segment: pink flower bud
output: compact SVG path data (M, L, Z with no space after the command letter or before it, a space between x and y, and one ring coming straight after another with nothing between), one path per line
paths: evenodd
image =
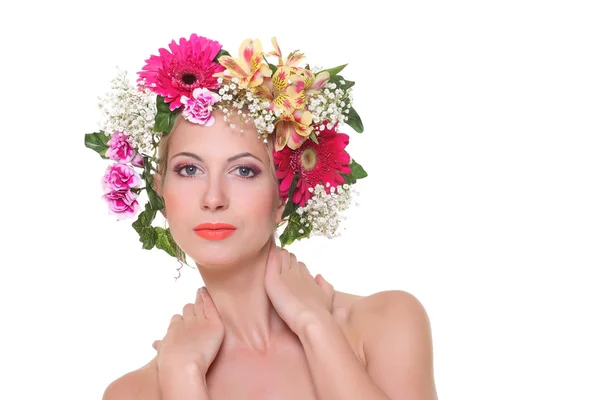
M142 155L138 154L136 154L132 160L131 162L133 166L143 168L144 164L144 159Z

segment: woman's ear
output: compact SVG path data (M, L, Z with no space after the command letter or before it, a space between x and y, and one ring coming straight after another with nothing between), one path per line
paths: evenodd
M285 207L286 202L284 198L283 197L279 197L279 202L276 213L276 225L279 225L281 222L283 218L283 214Z
M156 173L153 178L153 185L154 189L158 195L162 198L163 197L162 192L162 186L163 182L162 181L162 177L160 174ZM161 210L161 212L164 218L167 218L167 214L166 207Z
M162 177L159 173L155 173L153 179L153 186L155 191L162 197Z

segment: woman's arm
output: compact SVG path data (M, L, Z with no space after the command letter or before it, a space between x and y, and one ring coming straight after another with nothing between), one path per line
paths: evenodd
M158 378L161 400L207 400L209 399L205 376L197 367L193 366L187 367L180 367L169 369L159 369Z
M431 335L428 318L423 307L411 294L399 291L381 292L358 301L351 312L352 324L360 326L365 335L364 349L368 365L366 372L349 345L341 329L331 316L324 314L307 324L299 336L304 347L312 377L317 389L319 398L328 399L360 400L364 399L437 400L433 376Z

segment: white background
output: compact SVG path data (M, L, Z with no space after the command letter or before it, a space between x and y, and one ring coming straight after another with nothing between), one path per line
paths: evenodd
M349 211L344 237L332 241L318 237L290 247L315 273L321 273L340 290L364 295L397 288L415 294L428 311L433 331L435 376L440 399L600 399L600 345L598 277L600 228L599 149L600 101L599 14L593 1L497 1L339 2L102 1L98 2L24 2L3 6L1 21L1 206L3 214L0 287L2 366L0 399L99 399L110 381L146 363L155 354L150 344L164 335L170 316L180 310L202 283L197 271L186 266L175 283L177 264L159 250L143 251L130 222L114 222L100 197L100 179L108 163L84 146L84 133L97 131L97 96L105 94L117 65L135 75L149 56L175 39L195 33L219 40L233 55L245 37L259 38L270 51L270 37L276 36L284 53L300 48L310 64L330 67L349 62L343 76L355 82L355 106L366 127L362 136L351 131L350 152L371 176L358 184L360 206Z

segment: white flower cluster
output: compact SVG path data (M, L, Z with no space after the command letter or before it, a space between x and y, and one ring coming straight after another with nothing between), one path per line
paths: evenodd
M312 226L310 236L325 236L330 239L341 235L338 231L341 221L346 218L340 213L350 207L354 190L350 185L346 184L340 185L332 188L328 182L325 187L321 183L308 190L314 195L308 201L306 205L297 209L297 213L301 215L300 222L307 227ZM304 231L300 229L299 233L303 235Z
M111 82L111 90L104 98L100 97L99 107L107 119L99 125L106 135L110 136L116 131L121 131L127 135L132 146L141 154L152 157L158 139L154 138L156 134L153 130L156 112L156 96L151 93L149 89L139 89L128 80L126 72L119 70L118 74Z
M274 131L274 122L280 116L281 111L277 109L273 111L268 110L269 103L264 101L262 102L249 91L238 86L238 78L233 77L229 84L222 85L218 92L222 99L218 104L218 108L225 113L225 121L229 123L232 128L236 127L231 118L235 115L242 120L242 124L253 122L260 137L264 140ZM243 112L244 105L247 107L248 113ZM218 79L219 84L223 84L223 78Z
M348 118L348 114L352 105L352 92L351 88L344 90L332 82L326 84L322 91L315 95L310 96L307 100L308 104L307 110L313 114L313 125L320 125L319 129L324 130L326 126L328 129L332 129L336 122L339 122L338 127L345 123ZM320 124L325 121L328 121L328 125ZM339 84L343 85L346 83L342 80ZM320 133L317 130L316 134Z

